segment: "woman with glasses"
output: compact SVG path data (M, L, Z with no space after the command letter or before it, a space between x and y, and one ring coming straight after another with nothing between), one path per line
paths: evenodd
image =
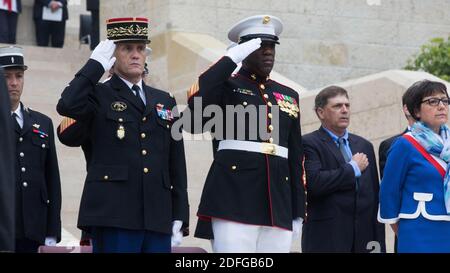
M391 224L392 228L398 237L398 252L450 252L450 175L450 132L447 126L449 99L445 84L424 80L414 84L407 90L408 96L406 103L407 109L416 122L412 126L410 132L406 133L393 144L388 156L380 189L380 208L378 218L380 222Z

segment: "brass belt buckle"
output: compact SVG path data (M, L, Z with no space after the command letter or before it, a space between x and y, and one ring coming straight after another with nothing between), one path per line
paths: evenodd
M276 155L276 146L274 144L268 143L263 142L262 144L261 142L262 146L262 153L274 155Z

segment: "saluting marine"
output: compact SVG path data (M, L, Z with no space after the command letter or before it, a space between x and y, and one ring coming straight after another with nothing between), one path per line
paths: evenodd
M233 26L228 35L229 39L238 44L228 49L227 54L200 76L189 92L188 97L189 109L195 113L210 105L216 105L226 111L227 106L239 106L249 109L256 106L265 111L258 111L254 119L246 115L243 119L237 115L223 115L223 124L233 124L236 129L244 121L244 130L239 137L239 132L230 133L227 126L222 137L213 131L214 160L205 183L198 212L199 219L195 236L213 240L213 251L218 252L290 252L293 232L299 234L304 213L304 197L302 161L303 157L300 123L299 96L296 91L269 78L275 59L275 46L278 42L282 27L281 19L268 15L257 15L245 19ZM235 75L231 74L242 61L242 67ZM202 107L196 107L196 100L200 100ZM268 133L263 135L259 133L252 137L254 131ZM255 123L258 128L250 129ZM209 120L203 119L204 124Z

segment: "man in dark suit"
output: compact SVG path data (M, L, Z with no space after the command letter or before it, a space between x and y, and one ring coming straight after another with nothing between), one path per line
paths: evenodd
M217 107L221 115L214 116L220 123L216 124L213 133L214 160L204 186L198 212L199 219L195 236L212 240L214 252L289 252L293 239L297 238L304 218L304 197L302 159L303 155L298 102L300 97L296 91L269 78L275 59L275 48L282 30L282 24L279 18L268 15L257 15L242 20L234 25L228 33L229 39L237 45L228 49L227 54L200 76L197 83L192 86L188 99L189 109L193 111L194 122L193 126L195 131L196 124L210 123L210 119L194 119L207 107ZM237 74L231 75L241 61L242 67ZM202 130L209 131L208 126L202 126Z
M33 13L33 18L35 22L36 32L37 45L47 47L51 40L51 46L60 48L64 46L65 30L66 20L68 19L68 15L67 0L35 0L34 4ZM54 16L46 16L49 14Z
M23 51L18 47L5 47L0 49L0 64L5 70L5 76L10 97L11 107L11 121L13 125L11 129L14 133L14 137L16 148L15 164L16 176L16 226L15 230L16 246L16 252L36 252L39 245L54 245L61 240L61 222L60 218L61 202L61 189L59 171L52 122L50 118L43 114L25 107L20 100L24 84L24 73L27 68L24 64Z
M93 235L93 252L171 252L171 235L178 236L183 230L187 236L189 212L187 192L187 179L183 140L174 138L171 133L172 125L177 119L173 109L176 105L175 99L169 93L147 86L142 80L148 40L148 20L144 18L115 18L107 21L107 40L100 43L93 52L90 59L65 89L57 106L58 113L88 125L88 139L91 144L89 165L81 202L77 226ZM99 83L100 77L114 65L114 74L111 79L104 83Z
M86 0L86 9L91 12L91 42L90 47L92 51L98 44L99 42L99 19L100 21L99 14L99 0Z
M21 0L4 0L0 2L0 43L5 43L16 44L16 34L18 17L21 12L22 8L21 4Z
M15 151L14 147L11 117L11 106L8 91L4 77L4 73L3 68L0 67L0 131L4 133L0 138L0 252L10 252L14 251L14 233L15 235L14 228L15 188L14 155Z
M315 98L315 111L320 120L322 125L318 130L303 136L305 159L307 199L307 215L303 231L302 246L303 252L354 252L385 251L384 225L377 222L379 181L374 152L372 144L363 138L347 132L350 116L348 95L345 89L335 86L331 86L322 90Z
M389 150L392 145L396 139L405 133L408 132L410 127L415 121L409 113L409 112L406 106L406 102L409 96L409 92L405 92L402 97L403 112L408 123L408 127L400 134L391 137L381 142L379 148L379 158L380 176L381 180L383 177L383 173Z

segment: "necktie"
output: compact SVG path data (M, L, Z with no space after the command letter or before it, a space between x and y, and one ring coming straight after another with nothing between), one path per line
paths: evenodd
M140 90L141 90L139 86L137 85L133 85L132 87L132 91L133 90L135 91L135 95L139 102L143 104L145 107L145 105L140 95Z
M338 139L339 145L339 149L344 158L346 162L350 162L351 160L351 159L345 148L345 144L346 140L342 137Z
M16 116L17 118L17 114L15 113L14 112L11 116L11 120L12 118L11 122L13 129L19 132L21 131L21 128L18 122Z

